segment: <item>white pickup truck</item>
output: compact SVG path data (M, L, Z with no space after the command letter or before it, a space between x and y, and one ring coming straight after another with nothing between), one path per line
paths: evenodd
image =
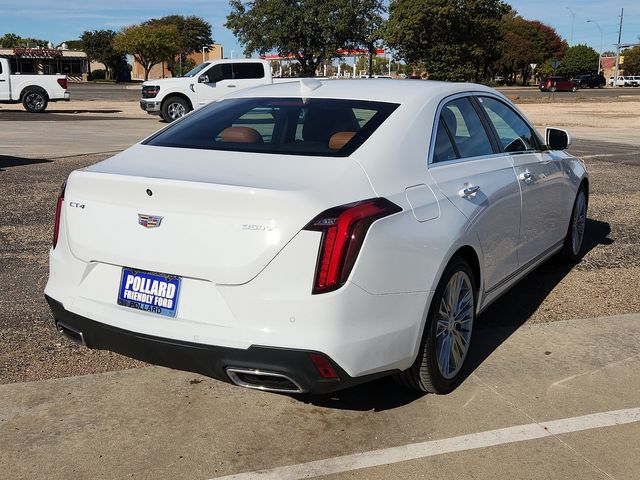
M140 107L150 114L161 115L166 122L171 122L191 111L234 91L241 89L273 83L270 65L268 61L256 59L231 59L206 62L196 67L182 77L148 81L143 83ZM281 81L294 81L299 79L288 79Z
M0 58L0 103L22 103L25 109L29 112L38 113L44 111L50 101L70 101L70 95L67 89L67 77L64 75L35 75L11 74L10 64L6 58Z

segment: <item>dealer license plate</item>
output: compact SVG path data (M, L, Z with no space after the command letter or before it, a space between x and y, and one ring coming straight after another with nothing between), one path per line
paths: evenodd
M181 278L177 276L137 270L131 268L123 267L122 272L117 302L120 305L155 314L171 317L175 317L176 313L181 283Z

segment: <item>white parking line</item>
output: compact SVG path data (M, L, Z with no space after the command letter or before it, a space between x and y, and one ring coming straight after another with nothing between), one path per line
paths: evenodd
M235 474L210 480L248 480L252 479L269 480L297 480L373 467L434 456L443 454L537 439L562 434L631 423L640 422L640 408L611 411L545 422L528 424L437 440L377 450L276 468Z

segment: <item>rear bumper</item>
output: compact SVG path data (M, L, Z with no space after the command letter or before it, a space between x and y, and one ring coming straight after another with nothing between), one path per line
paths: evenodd
M49 296L45 295L54 317L57 329L90 348L111 351L146 362L171 368L198 373L223 381L232 383L226 369L233 369L266 372L289 379L298 387L299 393L306 392L316 394L326 393L342 389L393 373L388 371L357 377L351 377L333 360L320 352L253 345L246 349L242 349L180 341L143 334L122 329L94 321L66 310L62 304ZM319 353L327 359L337 374L338 379L326 379L321 377L310 358L309 353ZM261 388L265 390L281 391L279 388Z
M70 92L65 92L63 96L62 97L54 98L50 98L49 101L52 102L66 101L66 102L70 101Z

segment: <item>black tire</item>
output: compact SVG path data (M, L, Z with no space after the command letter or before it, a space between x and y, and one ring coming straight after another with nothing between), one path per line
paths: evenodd
M161 116L165 122L170 123L187 114L191 109L187 101L180 97L173 96L168 98L163 102L161 110Z
M463 378L465 361L468 355L475 316L477 293L476 283L472 270L467 261L461 257L456 256L449 263L445 269L436 289L426 320L423 336L418 354L414 363L409 369L394 375L395 381L403 386L417 391L440 394L449 393L457 387ZM438 336L448 336L452 339L453 332L447 334L447 330L441 328L438 334L439 319L441 325L447 321L441 312L441 305L443 301L449 282L459 273L468 280L470 299L470 317L464 317L469 330L463 334L468 336L467 346L457 370L449 375L444 375L438 361ZM449 319L449 326L452 331L457 329L458 335L463 332L462 328L453 327ZM452 341L451 353L447 356L450 360L456 343Z
M588 200L586 189L581 185L575 198L570 221L562 249L560 253L561 259L565 262L571 264L577 263L582 257L587 214Z
M571 91L574 92L575 92L579 89L575 86L573 86Z
M548 90L551 92L556 92L557 88L554 86L553 86Z
M22 103L26 111L33 113L40 113L45 111L47 107L48 103L48 97L45 91L39 88L31 88L26 90L23 94L22 99Z

